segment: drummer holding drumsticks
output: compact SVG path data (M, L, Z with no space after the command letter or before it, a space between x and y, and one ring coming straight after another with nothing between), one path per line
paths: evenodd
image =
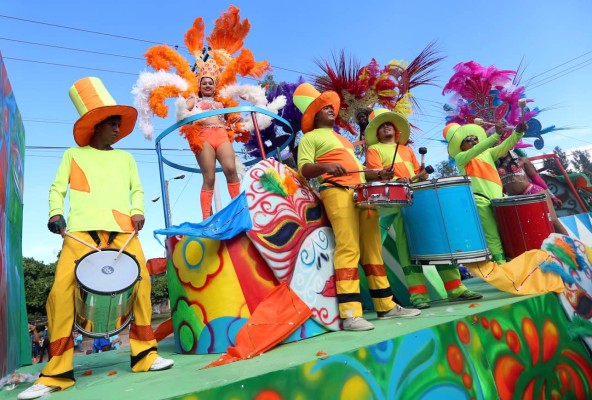
M475 201L488 247L492 254L493 261L499 264L507 262L505 256L491 203L491 199L503 197L503 187L494 162L507 153L522 137L528 128L527 123L520 123L510 136L494 147L495 143L499 141L502 133L505 128L505 121L501 120L496 126L496 132L487 137L485 130L477 124L469 124L461 126L455 123L448 124L443 131L444 138L448 141L448 153L455 160L461 174L470 176Z
M157 353L157 345L151 325L150 280L140 242L133 234L141 230L144 224L143 207L143 191L138 175L136 164L131 154L110 147L133 131L138 112L131 106L117 105L98 78L85 78L76 82L70 90L70 96L81 116L74 126L74 138L79 147L70 148L65 152L49 194L50 216L48 227L53 233L66 235L57 265L54 283L48 298L46 307L48 320L51 359L41 372L39 379L30 387L18 395L18 399L35 399L54 391L66 389L74 385L72 332L75 316L75 262L91 250L83 242L95 242L99 248L105 247L120 248L132 237L125 249L139 262L141 279L137 286L137 296L133 307L134 319L130 326L131 367L134 372L161 370L172 366L175 362L160 357ZM64 200L69 187L69 208L68 225L64 218Z
M394 166L394 180L409 183L416 181L422 181L428 179L428 172L421 167L412 149L406 145L410 135L410 126L406 118L401 114L384 109L376 109L370 115L370 121L366 129L366 140L369 147L366 156L366 167L372 169L390 168ZM384 217L381 222L385 222L387 227L393 224L395 231L395 239L399 261L402 266L410 295L410 301L415 308L422 309L429 307L429 297L421 265L413 265L411 262L401 209L399 208L393 213ZM481 298L481 294L472 291L462 284L459 270L457 265L437 265L436 269L444 283L450 301L473 300Z
M317 178L321 179L320 196L334 233L336 242L334 260L337 298L344 330L359 331L374 329L374 325L363 318L358 267L360 260L367 277L371 296L379 319L414 316L420 314L418 310L405 309L395 303L382 258L382 249L378 224L378 213L360 209L355 206L353 198L353 188L366 180L391 179L394 173L387 168L376 171L347 173L347 171L361 170L361 165L355 156L352 143L332 130L340 107L340 101L337 93L330 91L320 94L311 84L305 83L298 86L294 93L294 103L303 114L302 121L302 130L304 134L298 146L298 168L303 176L310 179Z

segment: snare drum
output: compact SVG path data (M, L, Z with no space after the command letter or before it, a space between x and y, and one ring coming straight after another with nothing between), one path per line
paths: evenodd
M469 176L436 179L412 184L414 200L411 206L403 209L404 224L407 235L411 260L415 263L424 264L457 264L463 262L474 262L488 260L490 255L479 218L474 200Z
M409 206L412 202L412 192L409 184L400 182L371 182L359 185L354 190L354 201L357 207L369 209L404 207Z
M135 288L140 279L140 267L135 257L124 251L115 259L119 250L113 249L104 249L88 253L76 262L75 275L77 285L75 299L75 326L85 335L95 338L113 336L125 328L131 321L133 317L132 311L136 293Z
M529 195L510 196L502 198L492 199L491 201L506 257L510 258L514 258L529 250L536 249L540 249L543 242L551 233L555 233L544 192L539 194Z

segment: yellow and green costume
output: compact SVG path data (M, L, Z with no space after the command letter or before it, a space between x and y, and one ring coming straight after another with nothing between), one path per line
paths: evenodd
M505 263L505 256L491 204L491 199L503 197L503 187L494 162L507 153L522 138L523 133L514 132L498 146L492 147L500 139L500 135L495 133L488 137L481 126L474 124L469 124L462 126L455 124L448 124L444 130L444 136L448 142L448 153L454 159L461 174L470 176L473 193L486 240L495 262L500 263ZM470 136L476 136L480 142L467 151L462 151L460 147L464 139Z
M65 153L50 191L50 217L64 214L64 200L69 184L69 194L70 211L68 217L68 232L89 243L93 243L93 237L87 232L96 231L100 240L98 247L121 248L133 230L130 215L143 214L143 191L138 176L135 162L129 153L118 150L102 151L87 146L68 149ZM74 385L73 362L74 349L71 335L74 319L75 278L74 274L76 261L89 252L89 248L66 236L56 269L55 280L46 304L50 337L50 351L52 358L41 372L38 382L48 386L55 386L64 389ZM140 265L141 277L137 290L137 297L133 306L134 318L130 328L131 366L134 372L147 371L157 357L156 342L151 325L150 279L139 239L134 237L125 250L134 256ZM120 232L111 244L107 245L109 232Z

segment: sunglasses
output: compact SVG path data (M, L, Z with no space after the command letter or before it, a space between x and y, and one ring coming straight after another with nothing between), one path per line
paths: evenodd
M466 137L463 141L463 142L468 143L478 141L478 137L476 136L470 136Z

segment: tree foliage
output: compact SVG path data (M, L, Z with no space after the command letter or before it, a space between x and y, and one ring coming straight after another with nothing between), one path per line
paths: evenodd
M589 151L583 150L575 150L572 155L572 162L571 160L572 165L575 170L584 174L590 179L592 179L592 161L590 160L590 156Z
M558 145L552 150L557 156L562 166L568 174L573 172L570 168L570 163L568 159L567 155ZM544 169L550 171L556 175L563 175L563 173L559 167L554 159L545 159L543 162Z
M436 164L434 168L435 171L433 175L434 178L442 178L461 175L458 169L455 164L450 164L448 160L444 160Z
M166 274L157 275L152 277L152 285L151 298L152 304L157 304L169 299L167 278Z
M45 315L45 306L47 298L53 284L56 265L57 263L47 264L29 257L23 257L23 269L25 286L26 308L30 319L34 319Z

